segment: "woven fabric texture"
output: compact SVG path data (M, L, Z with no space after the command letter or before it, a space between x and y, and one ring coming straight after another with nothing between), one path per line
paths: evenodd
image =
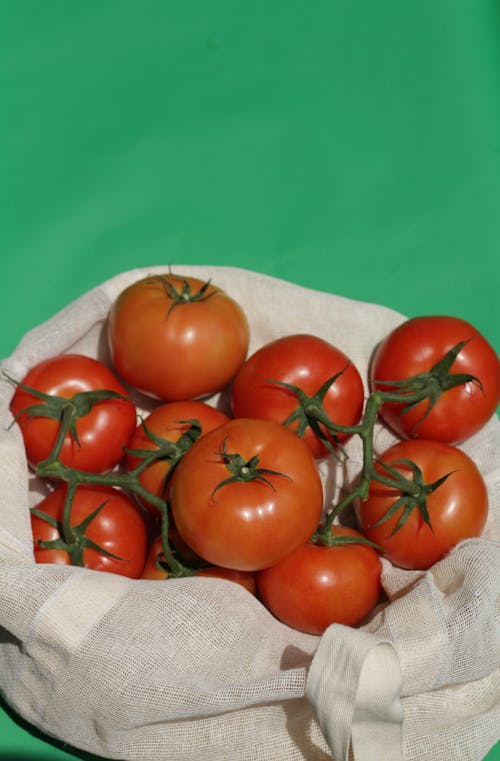
M500 721L500 688L498 624L500 581L500 426L497 417L463 446L481 468L489 489L490 513L483 537L464 542L427 572L401 571L384 561L383 581L388 600L360 630L334 625L320 638L298 633L275 620L254 597L238 586L216 579L185 579L168 582L138 581L73 567L34 564L29 509L47 489L27 469L21 436L8 410L12 387L4 382L0 386L0 687L8 702L24 718L48 734L99 756L130 761L283 761L318 761L356 759L480 761L497 740ZM366 379L370 355L379 340L406 318L390 309L308 289L253 272L229 267L181 267L179 272L211 280L240 302L248 315L251 329L250 353L270 339L299 331L319 334L346 352ZM77 351L107 361L106 320L110 305L124 287L144 275L167 270L157 266L124 272L92 290L27 335L2 366L11 376L21 379L32 365L59 352ZM359 443L350 441L348 466L340 469L334 457L321 463L326 509L360 469ZM380 452L396 439L379 424L374 447ZM224 408L228 402L222 393L209 401ZM146 412L148 402L137 394L138 409Z

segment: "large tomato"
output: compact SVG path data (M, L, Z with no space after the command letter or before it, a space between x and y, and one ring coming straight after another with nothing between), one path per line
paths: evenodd
M80 565L98 571L105 571L138 579L145 564L147 553L147 530L143 514L131 498L116 488L105 486L78 486L71 505L70 524L78 533L76 543L84 547ZM35 507L31 517L34 545L34 555L37 563L73 564L68 551L59 545L62 539L61 524L63 517L63 508L68 488L66 484L61 484ZM100 510L86 526L82 525L101 506ZM56 543L53 547L41 547L40 542ZM37 511L46 515L49 519L37 515Z
M414 501L409 500L406 491L372 480L367 500L358 502L356 508L359 525L366 536L382 548L385 555L393 564L408 569L426 569L439 560L461 540L480 535L484 527L488 511L488 496L484 481L475 463L460 449L438 441L418 439L399 442L385 452L378 461L387 464L407 479L414 482ZM392 476L378 463L375 470L387 478ZM414 462L422 474L414 478L414 472L408 461ZM406 511L408 515L404 525L397 527ZM385 520L381 521L390 510L394 510ZM427 489L434 484L438 486L432 491ZM436 484L449 474L441 484Z
M228 384L246 357L249 339L249 329L246 317L240 306L222 290L213 285L194 278L167 274L147 277L132 284L121 293L110 310L109 321L109 342L113 363L118 373L133 386L151 395L167 401L191 399L210 395Z
M124 449L136 427L136 412L134 404L127 398L127 392L109 368L98 360L78 354L62 354L41 362L31 369L22 381L24 388L18 385L11 402L10 408L21 429L24 440L28 462L32 467L49 456L54 446L63 414L67 414L67 408L80 406L81 415L75 419L74 428L67 433L59 457L62 463L67 466L92 472L103 472L111 469L124 457ZM89 393L109 390L116 396L98 401L89 408L87 404ZM26 389L31 388L42 394L43 399Z
M142 470L138 477L143 487L159 497L168 497L168 483L172 471L196 438L230 420L223 412L200 401L190 400L163 404L158 407L138 426L129 443L126 463L128 471L136 469L146 459L154 453L163 453ZM154 515L159 515L159 510L145 500L141 500Z
M179 464L172 479L171 500L173 516L179 534L192 549L211 564L242 570L252 571L272 565L309 538L315 530L320 517L323 501L322 487L315 461L307 445L293 433L279 424L268 421L238 418L197 439Z
M266 607L281 621L294 628L310 634L321 635L330 624L337 623L352 626L358 625L373 609L379 598L381 590L381 562L377 553L370 545L359 543L348 543L329 546L307 542L273 566L257 573L257 587L258 595ZM345 537L362 541L364 537L358 532L347 527L333 526L332 532L336 538Z
M371 365L371 380L373 389L390 390L386 382L406 379L431 370L449 351L462 342L466 342L449 369L450 374L470 374L479 380L466 382L444 391L426 417L429 401L423 401L413 407L405 409L405 404L385 403L381 409L381 416L397 434L405 438L430 438L453 444L459 443L478 431L494 413L500 401L500 361L493 348L475 328L463 319L446 316L423 316L407 320L388 335L376 349Z
M328 342L314 335L298 334L280 338L262 347L246 360L236 375L232 387L233 416L261 418L283 423L293 415L293 420L289 420L289 428L301 434L316 458L324 456L329 452L318 433L313 430L307 418L311 408L322 409L333 423L344 426L356 425L359 421L363 410L364 394L363 384L358 370L343 352ZM308 398L303 406L292 389L270 382L277 381L297 387ZM335 444L333 437L326 432L324 426L318 421L319 427L331 445ZM338 375L336 379L323 394L321 390L328 380ZM338 438L342 443L346 438L345 433L339 433Z

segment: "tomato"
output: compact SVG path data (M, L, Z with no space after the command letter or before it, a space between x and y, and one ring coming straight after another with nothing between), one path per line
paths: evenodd
M418 374L427 372L452 348L463 341L467 341L450 368L450 373L474 375L481 383L470 381L445 391L427 416L428 401L422 401L413 408L404 411L404 404L385 403L381 409L381 414L386 423L402 438L431 438L451 444L457 444L479 431L494 413L500 401L500 361L493 348L475 328L463 319L446 316L423 316L408 320L391 332L376 349L370 369L372 388L386 390L392 387L378 383L406 379Z
M352 626L360 624L378 602L381 591L381 563L378 554L372 547L365 544L348 544L328 546L307 542L273 566L257 573L257 592L264 605L281 621L294 628L310 634L321 635L329 625L336 623ZM362 535L353 529L334 525L331 532L337 537L344 536L363 539Z
M145 563L147 554L147 529L143 514L131 498L117 489L107 486L81 485L76 488L75 495L71 506L70 523L73 528L79 526L95 510L104 505L83 532L82 542L92 541L101 549L117 557L111 557L90 546L84 547L82 561L84 567L98 571L105 571L133 578L139 578ZM72 564L67 550L63 548L41 548L39 542L51 542L61 539L61 534L58 528L32 512L31 521L33 534L35 559L37 563ZM41 511L54 521L61 523L63 518L63 508L68 488L66 484L61 484L37 505L35 510Z
M251 572L242 571L214 566L205 566L196 571L195 575L198 576L220 578L240 584L252 594L256 592L255 574ZM148 557L141 576L142 579L157 580L167 579L170 575L162 552L161 537L157 537L152 543Z
M287 428L271 421L239 418L231 421L206 434L196 441L179 463L172 480L171 502L174 521L181 537L195 552L211 564L238 570L252 571L272 565L309 538L317 527L323 504L322 486L314 458L306 444Z
M375 525L399 499L404 492L390 486L371 480L367 501L357 503L356 511L360 527L366 536L382 548L386 557L395 565L408 569L426 569L439 560L461 540L480 535L486 522L488 511L488 497L485 483L475 463L460 449L439 441L418 439L401 441L386 451L379 459L383 463L389 464L408 479L413 481L412 468L404 460L413 461L421 471L424 484L431 485L448 474L448 478L425 498L431 527L427 524L421 511L415 506L403 526L395 530L403 513L403 506L398 507L394 513L379 525ZM384 475L389 475L380 465L376 465L376 470Z
M232 387L232 403L234 416L260 418L283 423L296 411L303 417L303 432L299 430L299 419L290 420L289 429L300 433L316 458L325 456L329 451L318 434L313 431L295 394L291 389L269 382L278 381L298 387L310 398L318 392L328 379L340 373L339 377L332 383L322 399L316 402L316 407L320 406L332 422L345 426L357 425L363 411L364 395L363 384L358 370L342 351L319 337L306 334L296 334L277 339L257 350L242 366L236 375ZM324 426L319 426L331 445L334 441L332 436L326 434ZM339 442L345 441L346 434L338 433ZM309 398L307 406L312 405Z
M178 276L169 273L145 278L132 284L121 293L110 310L109 321L109 342L113 363L118 373L130 384L146 393L166 401L175 401L204 397L222 389L228 384L246 357L249 340L249 328L246 316L240 306L223 291L210 283L206 284L195 278Z
M65 400L82 400L81 393L108 390L126 397L128 393L109 368L98 360L78 354L64 354L42 361L29 371L21 383L26 386L44 394L61 398L54 418L43 416L51 414L51 406L57 402L39 398L17 385L10 407L22 431L29 464L33 467L49 456L55 444ZM93 472L103 472L111 469L124 457L124 449L136 427L136 409L129 398L110 398L96 402L89 411L83 404L83 414L75 420L76 437L71 431L66 435L59 458L65 466ZM34 405L39 406L39 414L31 416L29 412L21 412Z
M229 420L228 416L221 411L202 402L191 401L173 402L160 405L138 426L129 443L126 464L128 471L136 469L150 453L164 451L163 455L149 464L140 473L138 478L143 487L159 497L168 497L167 482L171 475L171 470L178 462L195 438L215 428ZM160 515L159 510L145 500L140 501L155 515ZM142 452L145 456L139 457L136 452Z

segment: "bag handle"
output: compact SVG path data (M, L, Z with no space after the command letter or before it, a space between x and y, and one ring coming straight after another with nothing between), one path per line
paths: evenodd
M400 698L402 679L399 661L392 643L373 634L341 625L331 625L324 634L309 669L306 684L306 694L334 758L340 761L371 761L382 758L386 761L403 761L402 738L403 713Z

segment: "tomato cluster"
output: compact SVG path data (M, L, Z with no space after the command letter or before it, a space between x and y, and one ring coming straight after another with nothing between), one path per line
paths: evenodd
M213 283L168 273L135 281L119 295L109 314L108 330L111 367L89 357L73 354L56 355L32 368L21 382L10 379L16 387L10 407L24 437L28 464L47 484L48 496L31 510L35 558L40 563L67 563L153 581L184 576L217 576L243 585L287 625L317 635L332 623L358 626L381 600L381 556L402 568L426 569L462 540L482 533L488 512L487 490L479 469L457 444L482 428L500 402L500 361L491 346L470 324L456 318L432 316L406 320L373 351L366 399L362 377L349 356L320 336L293 333L266 344L249 356L249 322L240 305ZM342 465L345 441L356 435L363 441L363 465L355 483L347 485L337 505L326 504L318 463L327 456ZM399 443L377 456L373 450L374 424L382 420L395 431ZM142 418L131 399L138 390L154 399L152 412ZM229 409L217 409L220 398L230 399Z

